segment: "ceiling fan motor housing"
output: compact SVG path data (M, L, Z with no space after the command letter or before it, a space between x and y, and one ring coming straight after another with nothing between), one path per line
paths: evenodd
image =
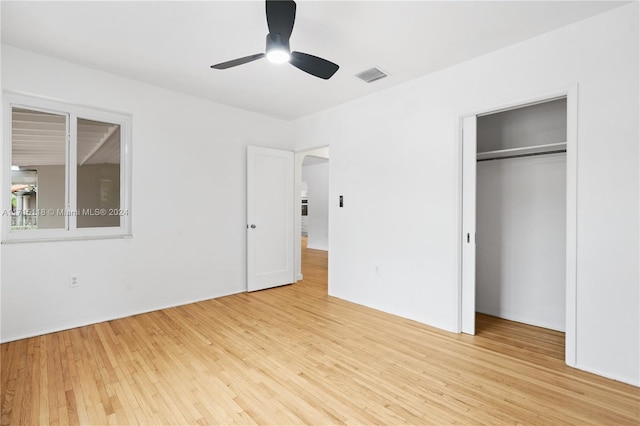
M266 54L273 50L278 50L285 51L290 54L290 49L289 40L282 40L280 33L274 34L269 33L266 37Z

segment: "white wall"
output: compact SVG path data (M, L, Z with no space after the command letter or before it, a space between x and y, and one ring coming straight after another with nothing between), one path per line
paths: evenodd
M546 154L548 155L478 162L477 167L476 311L508 319L561 331L565 330L566 201L566 154Z
M308 226L307 224L308 236L307 247L311 249L323 250L326 251L329 249L328 232L328 214L329 208L328 204L329 170L329 162L307 165L303 164L302 171L302 180L307 183L308 211Z
M455 332L459 325L460 187L460 162L458 118L464 114L564 90L578 83L577 324L577 367L638 385L640 381L639 209L638 94L639 57L638 4L632 4L424 77L296 121L293 136L299 150L331 142L331 199L344 194L345 208L331 207L329 290L332 295ZM381 266L379 275L374 274L376 265Z
M246 144L288 148L288 123L221 105L24 51L3 45L2 54L2 89L58 99L63 101L129 113L133 115L133 238L104 240L9 244L2 245L2 261L1 338L5 341L228 294L246 291ZM79 274L80 288L68 288L68 275ZM182 204L178 201L198 199L197 210L189 202Z
M3 270L2 265L3 250L3 246L4 245L0 244L0 308L2 307L3 301L2 294L3 282L2 275L1 271ZM2 81L2 74L3 62L2 58L3 50L2 44L0 42L0 94L4 93L3 92L4 88ZM4 149L0 149L0 176L3 174L2 169L4 162ZM0 120L0 134L4 136L4 120ZM1 331L3 326L3 322L1 312L0 315L0 340L1 338ZM1 21L1 12L2 8L0 5L0 23ZM6 206L0 206L4 209ZM3 180L0 178L0 182ZM7 187L3 186L5 188Z

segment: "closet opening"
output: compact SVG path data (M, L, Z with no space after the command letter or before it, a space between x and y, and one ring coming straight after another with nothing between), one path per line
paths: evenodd
M567 95L534 103L464 118L463 125L463 213L462 331L469 334L494 333L497 339L505 339L509 332L522 333L526 328L534 335L538 326L541 348L551 339L555 357L564 358L567 304L567 175L568 108Z

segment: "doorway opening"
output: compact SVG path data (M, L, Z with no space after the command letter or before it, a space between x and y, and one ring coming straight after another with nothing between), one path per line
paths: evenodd
M575 178L576 139L575 91L568 91L562 94L479 113L462 118L462 208L460 330L465 333L493 333L500 328L492 318L502 318L504 322L512 321L532 327L542 327L550 331L556 343L563 337L564 358L568 365L575 365Z
M322 259L326 269L329 245L329 146L300 152L295 154L296 195L300 213L296 219L296 254L297 272L296 277L298 281L307 278L302 267L314 258ZM303 256L308 256L303 263ZM317 251L316 256L312 255Z

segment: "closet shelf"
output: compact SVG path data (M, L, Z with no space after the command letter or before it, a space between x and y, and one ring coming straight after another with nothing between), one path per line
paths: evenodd
M485 160L506 158L551 153L566 151L566 142L562 142L560 143L556 143L514 148L481 152L477 152L477 160Z

